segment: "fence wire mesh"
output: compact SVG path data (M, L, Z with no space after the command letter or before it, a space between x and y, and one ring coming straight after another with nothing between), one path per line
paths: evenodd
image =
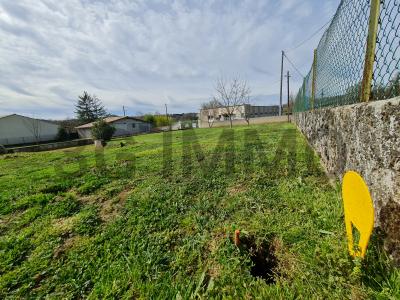
M372 98L375 100L392 98L400 95L400 76L399 72L400 66L400 0L384 0L381 4L377 43L377 47L374 70L373 81Z
M367 42L371 4L371 0L342 0L328 28L324 33L318 45L316 61L304 81L295 99L294 111L305 111L310 109L331 106L338 106L360 102ZM400 95L400 76L399 72L400 50L400 0L381 0L380 14L372 86L371 99L377 100L385 99ZM315 100L312 99L312 81L315 80ZM315 79L313 77L313 70L315 66Z

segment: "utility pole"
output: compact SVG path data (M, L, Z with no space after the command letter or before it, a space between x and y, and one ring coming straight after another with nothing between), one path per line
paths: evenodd
M291 78L289 71L287 71L287 75L284 77L287 77L287 112L288 122L290 122L289 106L290 98L290 85L289 80L290 82L290 76Z
M123 108L123 115L126 116L126 113L124 105Z
M280 98L279 113L280 117L282 114L282 101L283 85L283 70L284 58L284 54L285 56L283 49L282 51L281 66L281 70L280 87Z

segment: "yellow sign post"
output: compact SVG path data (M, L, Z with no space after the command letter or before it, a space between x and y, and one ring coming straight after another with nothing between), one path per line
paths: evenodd
M350 254L354 257L359 257L364 258L373 228L374 222L374 212L373 203L369 192L368 187L362 177L357 172L349 171L344 175L342 186L342 194L344 205L345 222L348 239L348 245ZM353 226L358 230L360 234L358 246L356 250L354 249Z

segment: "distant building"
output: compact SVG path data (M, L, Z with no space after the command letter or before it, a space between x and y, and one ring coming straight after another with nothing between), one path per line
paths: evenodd
M246 104L235 107L234 112L233 110L232 120L241 120L248 118L252 118L272 116L279 116L279 105L271 106L254 106ZM229 120L229 116L226 109L223 107L217 107L219 108L205 109L200 109L200 121L204 123L210 122L214 122L223 121Z
M173 119L177 121L188 121L197 120L198 118L198 114L196 113L183 113L179 114L169 114L168 116Z
M104 121L113 126L116 130L113 136L115 137L122 136L127 136L142 133L149 132L151 129L151 124L144 121L140 119L126 116L115 117L109 117L104 119ZM89 123L76 127L78 134L80 138L92 138L91 132L92 126L93 128L93 123Z
M180 130L189 129L198 128L198 121L196 120L185 120L183 121L179 121L171 125L171 130Z
M0 144L5 145L11 145L28 144L56 140L57 135L58 133L59 125L52 122L28 117L16 114L10 114L12 115L0 116Z

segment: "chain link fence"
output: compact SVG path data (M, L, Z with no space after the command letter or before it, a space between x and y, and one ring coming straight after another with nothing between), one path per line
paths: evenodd
M356 103L362 101L363 83L366 70L367 48L368 35L371 30L370 22L371 6L372 0L342 0L328 28L324 33L317 47L314 62L309 73L304 79L303 84L295 99L294 112L306 111L311 109L332 106L337 106ZM367 83L372 85L369 100L379 100L400 96L400 76L399 72L400 52L400 0L380 0L379 18L374 63L371 83Z
M378 30L377 47L373 80L372 98L375 100L386 99L400 95L400 76L399 72L400 68L400 0L386 0L381 2L380 20Z

